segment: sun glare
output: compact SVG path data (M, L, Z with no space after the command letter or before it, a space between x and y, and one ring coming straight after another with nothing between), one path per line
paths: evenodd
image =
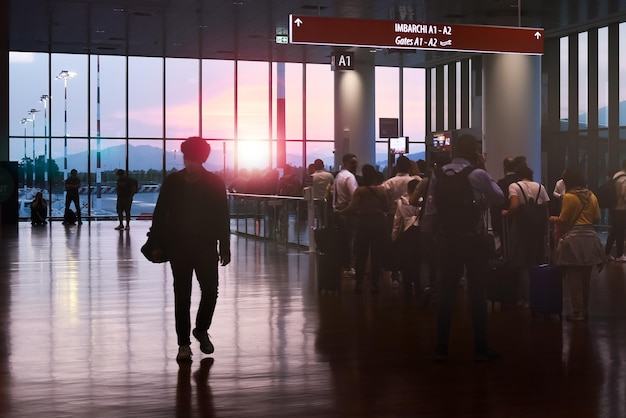
M238 144L238 167L250 169L255 168L263 169L270 166L269 159L269 150L268 142L265 140L241 140Z

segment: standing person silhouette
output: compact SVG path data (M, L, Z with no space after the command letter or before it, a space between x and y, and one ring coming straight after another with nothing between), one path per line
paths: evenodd
M474 339L475 361L489 361L499 358L499 354L488 346L487 335L487 308L485 296L485 281L489 268L489 249L485 217L470 218L474 225L465 225L472 228L464 230L455 230L450 225L458 226L451 217L444 217L443 213L450 213L450 206L445 204L444 194L439 192L447 179L439 179L435 172L429 182L429 195L433 194L433 200L428 199L426 205L426 213L436 213L439 234L438 239L441 251L441 274L438 292L437 315L437 343L435 360L439 362L447 361L450 332L455 302L455 296L459 286L459 279L465 270L471 307ZM503 203L503 192L492 177L482 168L483 162L478 151L478 143L475 137L466 134L458 137L452 161L441 168L440 176L452 176L471 166L475 167L466 178L474 200L483 213L490 205Z
M138 191L138 184L137 180L126 175L125 171L119 168L116 172L118 179L116 185L117 202L116 209L118 215L119 225L114 229L119 230L129 230L130 228L131 208L134 194ZM126 220L126 226L123 225L124 217Z
M65 201L65 213L67 213L70 209L70 205L73 201L76 209L76 215L79 225L82 224L81 217L80 203L79 194L79 190L81 186L81 182L77 175L77 170L73 168L70 172L70 175L65 181L66 196ZM68 224L64 220L63 225Z
M354 243L357 221L355 216L339 212L349 206L353 195L359 185L355 174L358 166L357 156L351 153L343 156L342 160L343 164L343 168L337 174L333 183L333 208L338 234L339 255L342 267L348 275L355 276L355 270L353 267Z
M151 231L156 244L152 254L155 259L162 259L164 250L168 250L173 277L175 312L175 322L179 351L176 359L180 362L191 361L190 335L191 327L190 313L192 282L192 277L194 270L200 286L201 296L192 334L200 343L200 350L206 354L214 353L214 347L207 332L211 324L218 296L218 264L225 266L230 263L230 232L229 215L225 184L221 178L205 169L203 165L210 153L210 146L203 138L191 137L181 144L185 168L166 177L161 188L154 213Z

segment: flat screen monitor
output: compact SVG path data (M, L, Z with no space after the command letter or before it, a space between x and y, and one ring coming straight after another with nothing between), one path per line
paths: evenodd
M409 137L399 137L395 138L390 138L389 140L390 154L408 154Z

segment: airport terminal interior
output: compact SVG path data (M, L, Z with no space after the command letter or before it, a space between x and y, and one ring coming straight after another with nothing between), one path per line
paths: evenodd
M483 53L432 49L401 50L374 45L370 47L289 44L289 15L417 23L541 28L545 37L540 63L539 132L534 144L541 161L533 162L549 192L567 164L579 163L593 189L604 181L607 171L617 171L626 155L626 0L565 1L517 0L466 1L252 0L231 1L165 0L9 0L0 5L1 41L0 164L16 161L20 191L46 190L50 199L62 193L64 140L78 145L76 159L85 183L83 225L63 225L57 215L46 225L33 227L24 213L3 210L0 229L0 417L26 417L626 417L626 304L626 263L612 262L592 274L588 322L566 321L571 305L567 288L563 289L563 316L534 314L525 307L490 303L488 315L489 344L502 355L491 362L474 362L470 305L464 280L460 281L454 313L448 362L435 362L436 317L434 304L393 286L387 272L376 295L366 280L363 294L354 294L355 277L342 275L338 292L319 292L319 255L310 241L311 225L297 208L282 224L269 213L305 205L268 197L262 205L266 218L231 209L232 263L220 269L219 298L210 333L216 352L206 356L192 340L193 362L178 363L170 265L149 263L141 254L162 175L181 167L180 138L211 132L217 119L203 118L205 87L219 71L231 72L227 115L233 119L226 133L212 138L218 161L216 171L233 176L244 165L225 151L245 150L247 105L243 91L258 84L237 80L237 69L251 76L261 67L262 91L269 103L281 99L276 86L282 64L297 77L301 94L288 95L288 108L266 103L262 132L269 132L269 166L283 169L290 155L297 155L294 165L303 169L319 149L331 166L346 145L342 126L332 121L326 130L312 131L320 120L306 108L321 91L337 96L315 104L323 111L345 109L350 103L339 99L338 72L331 72L330 59L334 52L350 52L396 84L391 115L374 109L378 80L371 79L366 112L378 119L396 117L411 136L410 151L428 152L435 133L482 129L482 72L494 69ZM118 60L127 73L118 76L119 131L102 121L106 141L124 151L117 160L95 152L101 122L96 114L96 64ZM105 174L119 167L156 176L144 181L129 230L118 231L106 205L115 205ZM46 89L36 94L49 93L56 107L44 132L43 109L12 108L29 84L12 85L11 58L42 59ZM170 97L184 85L167 60L186 60L196 72L192 126L178 128ZM81 61L90 76L82 97L69 96L71 111L63 110L63 78L55 65ZM148 74L130 74L139 62L149 63L161 84L159 89L136 89ZM138 122L134 99L143 93L161 109ZM156 167L139 167L142 140L157 144ZM387 142L377 137L367 146L373 159L386 154ZM282 118L300 113L297 130ZM199 300L199 287L194 281L192 315ZM75 124L76 106L85 111L82 125ZM607 240L606 215L599 229L603 242ZM422 82L414 96L402 89ZM324 86L306 84L319 75ZM246 196L231 196L231 203Z

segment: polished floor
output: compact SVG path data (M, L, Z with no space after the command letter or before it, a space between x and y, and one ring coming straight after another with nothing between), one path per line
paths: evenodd
M380 295L353 295L351 279L344 277L339 295L320 295L316 292L314 255L270 243L232 236L233 262L220 270L220 294L211 335L217 349L212 356L204 356L193 341L194 362L182 367L174 361L177 349L174 325L172 280L168 265L152 265L139 254L150 222L137 220L130 231L115 232L113 222L93 222L67 228L58 223L34 229L28 224L0 229L0 417L496 417L626 417L626 264L611 264L592 281L591 316L589 322L573 324L553 318L532 318L527 309L510 308L489 313L491 344L504 355L499 361L477 364L472 361L471 327L462 293L459 297L457 315L453 327L450 359L445 365L432 362L435 317L431 308L408 302L386 282ZM196 307L198 291L193 288Z

